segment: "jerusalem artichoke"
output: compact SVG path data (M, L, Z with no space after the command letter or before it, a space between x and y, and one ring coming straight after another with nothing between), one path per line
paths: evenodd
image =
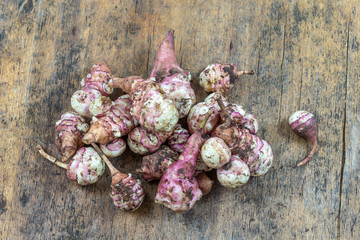
M250 177L250 172L249 168L245 162L240 159L240 157L233 155L231 158L230 162L226 164L222 167L218 169L217 170L217 177L220 183L224 186L229 188L233 188L241 186L248 182L248 181Z
M89 147L83 147L77 150L75 155L72 158L68 164L59 161L53 157L44 152L41 146L37 145L37 149L42 156L56 165L61 167L67 169L67 175L68 179L75 182L80 185L85 186L97 182L100 176L104 173L105 165L101 158L98 154L93 148Z
M306 163L311 159L315 152L317 147L317 124L316 119L314 115L308 112L304 111L297 111L291 115L289 119L289 122L290 126L294 132L310 141L313 145L312 149L310 153L304 160L297 164L297 166L300 166Z
M238 79L239 76L244 74L253 75L255 71L238 71L236 64L226 64L216 63L207 66L200 74L200 84L206 92L220 92L223 94L227 94L233 86L234 82Z
M81 141L82 138L89 128L89 125L85 121L85 119L78 114L73 112L67 112L61 116L60 120L56 122L55 127L55 144L60 150L62 154L62 158L60 160L64 163L76 153L77 149L83 145Z
M177 124L173 133L167 140L167 145L168 143L169 147L176 151L180 153L184 150L185 145L187 141L190 136L189 132L186 129L182 128L180 124Z

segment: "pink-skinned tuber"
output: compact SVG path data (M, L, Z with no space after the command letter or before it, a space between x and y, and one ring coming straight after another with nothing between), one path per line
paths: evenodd
M131 96L132 101L131 114L139 123L140 125L153 132L163 132L163 133L171 131L175 126L179 119L179 113L176 107L171 100L166 98L166 97L161 91L159 85L155 82L155 78L152 78L145 80L135 76L124 78L115 78L108 84L116 88L120 88Z
M112 77L111 74L110 68L108 66L105 62L101 62L94 65L93 66L90 73L83 79L81 80L81 84L82 88L94 89L100 92L102 96L107 96L113 92L113 88L108 85L108 83Z
M202 130L202 134L208 134L212 133L215 128L219 123L220 119L220 112L221 110L217 102L217 99L220 98L222 99L223 103L227 105L228 103L227 99L220 93L216 92L211 94L205 98L204 102L200 102L192 107L188 116L187 120L189 132L192 133L199 130L201 124L204 119L204 116L211 110L213 113L209 118L205 126Z
M129 104L129 99L125 97L119 97L112 105L110 109L102 115L92 118L92 123L90 129L87 134L83 137L82 141L87 144L94 143L106 144L114 140L127 134L135 127L135 123L133 118L130 114L129 108L127 107Z
M66 162L69 159L76 153L77 149L83 145L81 140L85 133L88 131L89 127L84 118L78 114L73 112L67 112L62 115L60 120L56 122L55 127L55 144L60 150L62 154L62 158L60 159L62 162Z
M209 178L205 173L201 172L195 177L198 183L199 187L199 188L202 192L203 196L207 195L211 190L214 183L214 181Z
M217 137L212 137L205 141L201 148L201 157L205 164L210 167L216 169L221 167L230 161L231 155L231 151L230 149L225 142L221 138Z
M95 144L93 143L91 144L94 148L99 154L109 168L112 179L111 187L112 191L110 196L113 200L114 205L118 208L124 210L136 210L141 205L143 201L145 196L140 180L133 178L131 173L127 174L121 172L114 167L106 156L102 153L101 149Z
M129 147L133 152L137 154L144 155L157 151L160 147L173 132L172 131L165 133L153 132L146 129L140 126L133 129L128 135L128 137L127 142Z
M242 106L235 104L226 104L224 103L227 112L228 111L229 112L232 123L239 127L240 128L244 128L248 130L251 134L255 134L258 131L259 127L257 119L252 114L246 113ZM222 119L226 118L225 117L223 113L221 113Z
M227 94L233 86L234 83L240 75L248 74L246 75L253 75L255 71L238 71L236 64L226 64L216 63L207 66L201 73L199 79L200 77L200 84L206 92L219 92L223 94Z
M201 198L202 192L199 188L196 178L194 177L197 160L203 141L200 131L198 131L191 135L187 142L184 150L181 154L177 161L169 166L162 177L158 186L158 191L154 201L165 206L176 212L182 212L190 210L194 206L195 202ZM212 112L208 112L201 126L203 128L205 124Z
M295 111L289 118L289 123L292 130L299 135L305 138L311 142L313 146L311 151L309 155L303 160L299 163L296 165L299 166L303 165L306 163L311 159L315 152L317 147L317 123L316 119L314 115L308 112L304 111Z
M191 108L196 102L196 98L195 93L190 84L191 77L190 73L181 69L176 60L174 37L173 31L170 30L165 38L162 42L157 52L157 56L155 62L154 67L150 76L155 78L159 85L161 90L164 92L168 99L172 100L179 112L179 118L187 116Z
M186 129L182 128L180 124L177 124L173 133L167 140L167 144L170 145L168 146L177 152L181 153L184 149L187 141L190 136L189 132Z
M116 138L116 139L104 145L100 145L100 147L102 151L107 157L114 158L119 156L125 151L126 147L126 142L121 138Z
M83 147L77 150L75 155L72 158L68 164L59 161L55 158L49 155L43 150L41 146L37 145L37 149L42 156L51 162L60 167L67 169L67 175L68 179L82 186L92 184L98 181L99 177L103 174L105 169L105 165L98 153L94 149L90 147Z
M218 169L217 170L217 179L219 180L220 184L224 186L229 188L233 188L241 186L247 183L250 177L250 171L248 166L245 162L241 160L239 156L233 155L231 158L230 162L226 164L222 167Z
M162 145L160 149L154 153L150 155L144 156L142 159L142 163L140 169L137 170L137 172L141 173L144 180L149 181L155 180L157 179L161 179L161 178L165 171L172 163L177 161L179 154L175 151L166 146Z

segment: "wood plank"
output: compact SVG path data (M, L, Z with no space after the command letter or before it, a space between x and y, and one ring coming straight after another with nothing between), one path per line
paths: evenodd
M44 239L55 238L174 239L178 236L187 239L333 239L337 237L346 239L358 236L357 218L358 212L356 180L358 141L354 130L358 125L358 105L349 103L357 100L356 91L359 87L358 62L359 9L344 2L318 1L223 1L173 1L68 1L24 0L3 6L1 14L11 14L3 18L6 36L0 27L0 56L1 86L13 92L9 94L0 93L0 105L2 124L0 139L6 144L0 147L1 160L6 170L0 172L0 180L6 183L4 190L0 190L0 224L0 237L15 239ZM199 88L197 76L206 65L214 61L233 62L243 69L255 69L256 76L244 76L231 92L229 99L242 105L257 117L261 125L259 136L267 140L273 148L275 160L273 169L265 176L254 178L245 186L234 190L224 189L217 182L213 191L198 202L192 210L183 214L176 214L153 202L156 191L156 183L144 183L147 197L142 207L135 212L123 212L114 208L108 195L110 179L108 171L97 184L87 187L78 187L67 180L64 171L43 160L34 149L39 140L51 154L58 154L53 144L53 125L63 112L70 110L70 96L80 86L79 82L96 62L106 60L115 74L123 76L136 74L146 76L150 73L158 46L169 28L175 29L177 57L182 66L193 74L198 101L207 95ZM315 113L319 121L319 149L311 162L305 167L294 169L294 165L310 150L308 143L291 132L287 123L288 115L300 108ZM133 171L139 164L139 156L129 153L113 161L123 171ZM346 149L343 171L341 160ZM345 131L345 142L341 137Z
M360 168L359 164L360 138L359 134L360 120L359 115L360 105L359 101L360 81L359 73L360 65L360 55L359 44L360 34L359 30L360 26L360 21L359 4L354 4L351 8L351 13L349 16L348 24L347 61L346 82L344 83L346 86L346 105L344 105L346 113L346 117L344 123L345 134L343 138L344 150L344 154L342 160L343 164L342 169L342 183L340 186L341 193L340 200L341 207L339 211L340 218L338 224L340 236L344 239L355 239L360 236L359 215L360 211L359 196L360 196L358 182L359 184L359 176Z

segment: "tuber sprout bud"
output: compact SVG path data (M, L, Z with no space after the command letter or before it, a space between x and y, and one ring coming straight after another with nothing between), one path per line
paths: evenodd
M297 164L297 166L300 166L306 163L311 159L315 152L317 147L317 123L316 119L314 115L308 112L304 111L296 111L296 112L292 114L289 118L289 123L291 128L294 132L312 142L313 146L313 147L310 153L304 160Z
M201 149L201 157L207 166L211 167L216 169L221 167L225 164L229 162L231 157L231 153L230 149L222 139L218 137L212 137L207 140L203 145Z
M114 158L119 156L124 152L126 148L126 144L124 140L121 138L116 138L116 139L104 145L100 145L100 147L102 151L107 157Z
M244 74L253 75L255 71L238 71L236 64L226 64L216 63L207 66L200 74L200 84L206 92L219 92L223 94L227 94L233 86L234 82L238 79L239 76Z
M187 141L190 136L189 132L186 129L182 128L180 124L177 124L173 133L167 140L169 147L176 151L180 153L184 150L185 145Z
M240 157L233 155L231 158L230 162L226 164L222 167L218 169L217 170L217 177L220 183L224 186L229 188L233 188L241 186L247 183L250 177L250 172L249 168L245 162L240 159Z

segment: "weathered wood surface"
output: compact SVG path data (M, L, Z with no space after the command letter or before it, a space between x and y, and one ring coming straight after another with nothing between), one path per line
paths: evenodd
M275 1L174 1L86 1L9 0L0 2L0 138L1 142L0 151L0 236L5 239L269 239L360 239L360 208L359 197L360 105L359 101L360 83L359 71L360 67L360 1ZM267 140L273 148L275 159L273 169L264 176L252 179L243 187L233 190L224 189L217 182L213 191L196 204L192 210L183 214L176 214L153 202L156 189L156 183L145 184L147 199L137 212L123 212L114 208L109 197L109 172L94 186L79 187L68 181L64 171L43 160L34 149L38 142L44 144L49 152L57 153L53 141L53 125L62 113L70 109L70 96L80 86L79 82L94 63L105 59L115 74L122 76L133 74L146 76L150 73L158 46L169 28L175 29L177 57L183 67L192 73L199 100L206 96L197 83L198 73L209 63L216 61L237 63L240 68L256 70L256 76L243 78L230 93L230 101L241 104L258 118L261 125L259 136ZM306 141L293 134L287 124L288 115L300 108L314 113L319 121L319 148L313 160L303 168L293 168L310 148ZM139 157L129 153L114 162L116 166L126 171L133 171L139 164Z

